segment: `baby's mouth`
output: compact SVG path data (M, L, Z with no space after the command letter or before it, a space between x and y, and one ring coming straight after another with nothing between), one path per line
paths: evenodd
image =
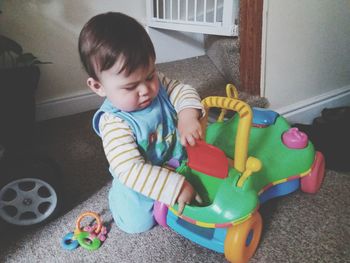
M140 106L143 107L148 106L150 104L151 100L152 99L148 99L140 103Z

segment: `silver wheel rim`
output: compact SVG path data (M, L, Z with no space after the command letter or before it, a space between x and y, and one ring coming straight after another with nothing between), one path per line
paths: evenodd
M40 179L34 178L23 178L11 182L4 186L0 191L0 217L7 222L16 225L31 225L39 223L48 218L53 212L57 205L57 195L54 189L51 185Z

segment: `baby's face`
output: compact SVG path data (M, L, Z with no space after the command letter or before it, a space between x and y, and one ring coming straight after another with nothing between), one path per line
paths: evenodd
M101 89L105 95L114 106L123 111L129 112L139 110L145 108L150 105L153 99L157 96L159 89L159 83L155 68L155 64L153 60L147 68L140 68L133 72L128 77L124 71L118 73L123 65L119 60L109 69L101 72L99 77L101 85Z

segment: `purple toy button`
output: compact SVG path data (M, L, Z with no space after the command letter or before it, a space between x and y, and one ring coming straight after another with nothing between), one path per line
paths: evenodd
M289 148L294 149L300 149L305 148L308 144L308 136L303 132L298 130L298 128L290 128L289 130L284 133L283 132L282 139L283 143Z
M177 169L180 165L179 161L175 158L171 158L167 163L167 165L171 167L176 169L176 167Z

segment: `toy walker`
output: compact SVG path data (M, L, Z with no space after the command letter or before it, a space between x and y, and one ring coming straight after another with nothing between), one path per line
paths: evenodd
M271 110L256 108L251 109L249 105L239 100L234 86L230 84L226 87L228 97L207 97L202 102L207 113L202 121L203 131L206 131L205 141L200 141L193 147L188 147L188 160L180 165L176 171L184 175L204 200L202 205L194 203L186 206L182 215L177 214L178 205L170 207L158 202L155 203L154 214L157 221L160 225L167 226L189 239L205 247L224 254L227 260L234 263L247 262L253 255L258 245L262 229L262 219L258 210L260 205L272 198L285 195L293 192L300 188L306 193L316 193L320 188L325 172L325 163L322 153L316 151L306 135L295 128L291 128L287 121L277 113ZM209 109L213 107L221 108L222 111L217 121L207 126ZM231 119L225 120L224 115L228 109L237 112Z

